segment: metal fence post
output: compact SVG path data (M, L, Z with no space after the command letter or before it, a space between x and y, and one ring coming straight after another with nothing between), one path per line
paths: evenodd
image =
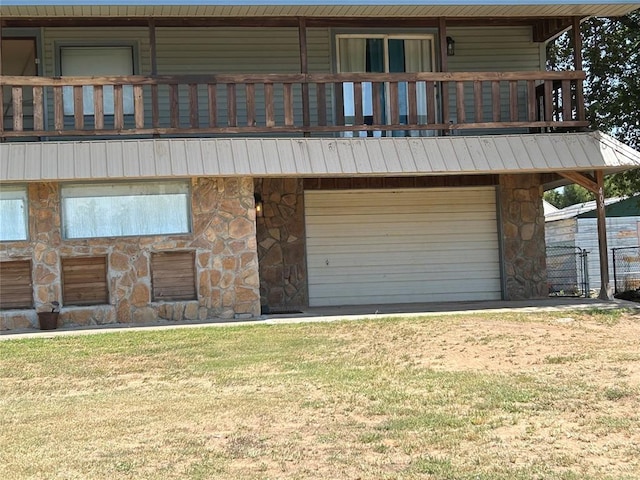
M618 292L617 270L616 265L616 253L617 249L616 248L612 248L612 255L613 267L614 287L614 294L617 294Z

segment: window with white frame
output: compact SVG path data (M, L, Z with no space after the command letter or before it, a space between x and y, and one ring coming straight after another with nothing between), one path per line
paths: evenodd
M103 76L134 75L133 46L62 46L60 50L60 72L62 76ZM85 115L94 115L94 109L93 86L83 86L83 111ZM114 87L108 85L103 88L104 115L114 115ZM132 85L124 85L123 90L123 106L124 114L134 114L133 93ZM74 115L74 102L73 87L63 87L64 115Z
M83 184L63 185L61 190L63 234L65 238L84 238L149 235L183 234L190 232L190 194L188 182L180 181L170 182L146 182L103 184Z
M26 186L6 186L0 186L0 241L14 241L27 240L28 236L28 199Z

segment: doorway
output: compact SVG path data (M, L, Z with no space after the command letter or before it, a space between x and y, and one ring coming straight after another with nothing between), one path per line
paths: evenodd
M404 73L431 72L435 70L434 35L406 35L402 34L384 35L349 35L338 35L336 39L337 59L337 68L339 73ZM382 106L383 123L389 124L390 101L397 101L400 123L408 124L409 99L407 82L398 82L398 99L391 99L388 84L379 93L380 98L374 98L372 82L362 82L362 102L365 124L373 124L373 106L374 102ZM418 123L426 123L427 102L436 102L435 98L427 98L426 82L416 82L416 89ZM354 86L351 82L343 84L344 114L346 123L355 119L354 103ZM430 134L425 131L398 131L382 132L360 132L360 136L423 136Z
M33 37L2 37L1 69L2 75L13 76L38 76L37 38ZM23 88L22 106L24 119L24 129L33 129L33 90L30 88ZM13 106L11 89L6 88L3 92L3 116L6 130L11 130L13 127Z

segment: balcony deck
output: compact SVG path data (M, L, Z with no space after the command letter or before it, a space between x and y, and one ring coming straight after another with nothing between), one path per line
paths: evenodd
M538 131L545 129L577 130L586 126L582 85L585 75L583 71L477 72L306 74L269 74L82 77L46 77L0 76L0 92L3 96L3 107L0 113L0 140L39 140L95 136L234 136L249 135L304 136L366 135L373 136L446 134L458 130L478 130L496 133L518 129Z

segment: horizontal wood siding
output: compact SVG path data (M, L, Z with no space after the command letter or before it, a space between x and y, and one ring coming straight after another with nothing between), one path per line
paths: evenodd
M300 73L300 57L298 43L298 29L292 28L157 28L158 73L167 75L184 74ZM331 72L329 30L313 28L307 30L309 72ZM217 117L222 124L230 123L226 106L229 93L225 85L215 87L218 108ZM237 99L235 112L239 124L247 124L246 94L244 88L238 88L235 92ZM274 113L278 119L284 116L285 93L283 85L273 85ZM179 92L180 107L179 112L180 124L189 125L188 93L183 86ZM302 104L300 100L300 85L295 85L293 89L295 123L302 123ZM199 123L206 124L209 117L209 106L204 95L199 95ZM266 125L264 102L256 101L258 108L255 112L255 125ZM317 107L317 93L314 87L310 93L310 108L313 112ZM161 109L168 109L169 96L161 91ZM256 96L260 99L265 97L263 86L256 86ZM330 89L327 93L328 105L332 105ZM331 111L326 113L331 119Z
M11 261L0 262L0 309L25 308L29 308L33 306L33 298L31 270L31 263L28 259L27 260Z
M131 77L136 114L123 114L122 93L131 94L131 86L121 87L128 79L109 79L104 85L119 81L124 83L114 86L114 114L82 115L83 89L78 85L72 89L76 100L76 115L64 115L61 98L71 94L69 88L49 84L40 89L13 87L14 109L26 99L23 115L5 119L10 136L22 136L46 115L45 130L84 136L96 128L103 134L235 134L260 135L266 132L278 135L309 133L324 135L336 132L336 122L341 126L340 110L334 111L343 88L340 83L315 78L260 78L243 79L242 75L295 74L300 72L299 32L296 27L251 28L247 27L157 27L156 31L157 75L235 75L226 77L179 80L166 78L157 85ZM507 72L532 72L544 69L544 53L541 44L533 41L532 26L502 27L449 27L446 34L456 41L456 53L447 59L449 72L495 72L494 78L439 79L408 80L408 91L412 93L426 84L429 97L442 95L442 87L449 92L448 109L432 108L426 113L433 131L452 129L453 136L463 129L465 134L494 133L494 128L501 128L501 133L522 133L530 128L555 127L554 121L567 128L584 127L587 123L580 114L566 107L574 100L570 91L581 79L546 79L544 87L540 78L506 79L499 74ZM58 75L59 45L134 45L137 75L151 74L149 31L145 27L89 28L43 28L44 76ZM327 28L310 28L306 30L308 70L311 75L332 72L335 68L332 48L334 30ZM394 93L400 79L374 80L375 88L387 82L384 87ZM29 111L29 96L45 97L47 105L37 104L38 113ZM543 89L549 98L546 104L545 125L538 109ZM356 102L356 130L367 130L362 123L362 105ZM557 106L551 103L552 85L563 85ZM100 110L102 89L97 85L94 89L95 111ZM392 102L387 109L397 124L398 106ZM304 117L302 93L308 90L309 109ZM340 28L340 32L377 32L381 30ZM357 92L369 79L351 79ZM424 29L406 28L406 34L435 31L430 27ZM411 101L409 115L416 127L417 111ZM551 116L552 107L563 112L557 119Z
M314 306L331 305L366 304L493 299L500 299L500 282L495 199L495 189L490 187L449 189L318 191L305 191L305 200L310 304Z
M577 228L577 223L575 218L571 218L549 222L545 222L545 239L547 247L552 246L575 246L575 240Z
M131 28L118 27L110 28L99 27L101 28L44 28L42 34L44 61L43 76L55 76L60 75L60 63L58 47L63 46L113 46L132 45L134 50L134 73L138 74L147 75L151 73L151 65L148 29L139 27ZM50 127L54 126L53 95L47 91L47 123ZM150 118L151 98L145 98L145 110ZM134 119L127 116L125 126L130 127L134 126ZM106 126L113 125L113 117L108 115L104 122ZM73 123L73 117L65 115L64 120L66 126ZM92 124L93 116L86 116L85 120Z
M153 301L166 301L197 300L195 277L195 256L194 252L189 251L187 252L167 252L153 253L151 259Z
M541 44L532 42L532 27L522 26L520 27L486 27L464 28L447 28L447 34L455 40L455 56L448 56L448 69L452 72L471 72L484 71L497 72L545 70L544 59L541 55ZM486 81L482 86L482 116L485 121L492 121L493 111L492 84ZM499 82L499 92L501 100L500 114L502 121L510 121L509 82ZM517 82L517 101L520 108L518 121L526 121L527 89L526 81ZM464 87L465 103L465 114L467 119L473 119L477 113L473 98L473 85L469 84ZM456 118L455 86L451 84L449 97L451 117Z
M63 301L63 305L84 305L109 304L109 295L107 281L107 259L104 255L98 257L84 257L64 258L61 260L62 268L62 279Z

